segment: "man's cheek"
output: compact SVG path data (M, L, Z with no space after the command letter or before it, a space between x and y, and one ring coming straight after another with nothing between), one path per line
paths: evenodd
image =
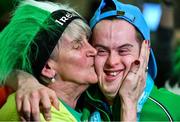
M103 71L103 67L102 62L101 62L97 60L95 60L95 68L97 75L100 75Z

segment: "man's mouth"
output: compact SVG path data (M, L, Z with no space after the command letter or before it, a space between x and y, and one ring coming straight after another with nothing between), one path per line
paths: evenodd
M123 71L120 70L115 70L117 71L104 71L105 75L105 79L107 82L111 82L117 79L119 74Z
M105 72L107 76L116 76L121 72L116 71L106 72L108 71Z

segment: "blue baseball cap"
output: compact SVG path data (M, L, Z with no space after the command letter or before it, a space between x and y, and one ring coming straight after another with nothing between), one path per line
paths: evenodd
M128 4L124 4L116 0L102 0L100 4L100 5L96 11L94 15L90 21L90 26L92 30L96 24L100 21L107 18L111 17L115 17L121 19L123 19L127 21L133 25L141 34L143 36L144 40L149 40L150 42L150 30L139 8L135 6ZM154 56L153 51L154 50L150 49L150 54L148 66L148 72L154 80L156 78L157 72L157 66L156 61Z

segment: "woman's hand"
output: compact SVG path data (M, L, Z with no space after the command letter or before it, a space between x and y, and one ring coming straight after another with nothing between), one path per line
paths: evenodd
M17 82L16 85L17 85L15 90L17 90L16 96L16 100L17 110L19 113L21 122L22 121L40 121L40 110L44 117L48 122L51 118L51 114L50 109L52 104L58 111L59 109L59 104L58 99L55 92L47 87L46 87L38 82L33 76L25 72L18 70L16 70L16 74L15 72L12 76L14 76L17 81L12 81L8 83Z
M140 54L139 59L134 61L131 65L131 67L128 73L124 79L119 91L119 95L121 100L121 120L126 121L135 121L137 120L136 116L137 108L137 103L139 98L143 92L144 89L146 84L147 69L149 57L150 50L149 49L149 45L148 41L143 41Z

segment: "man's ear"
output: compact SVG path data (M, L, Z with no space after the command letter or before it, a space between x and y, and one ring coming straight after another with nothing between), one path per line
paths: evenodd
M56 72L53 67L55 62L53 60L49 59L43 68L41 72L42 75L48 78L54 78L54 77L56 74Z

